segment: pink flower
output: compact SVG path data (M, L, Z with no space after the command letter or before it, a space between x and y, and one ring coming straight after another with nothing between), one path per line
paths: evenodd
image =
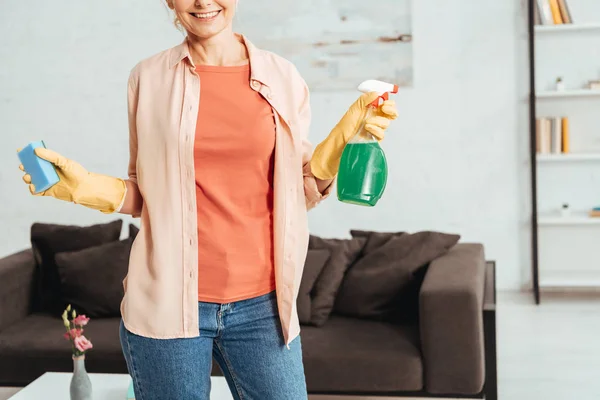
M84 336L82 335L83 336L78 336L74 338L74 344L77 349L81 352L85 352L93 347L92 343Z
M83 326L87 325L88 321L89 323L90 318L89 318L84 315L78 315L77 317L72 320L72 321L74 325Z
M63 335L67 340L74 339L77 337L82 335L83 333L83 329L76 328L78 329L72 329L67 332Z

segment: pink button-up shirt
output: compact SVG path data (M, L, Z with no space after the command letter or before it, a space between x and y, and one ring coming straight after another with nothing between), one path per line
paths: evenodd
M189 52L188 43L184 43L142 61L132 70L128 85L128 101L130 140L129 181L136 185L142 200L133 215L141 218L140 231L132 247L128 274L124 281L125 295L121 305L122 318L127 329L139 335L155 338L174 338L195 337L199 335L198 296L198 258L194 155L194 144L201 83ZM250 87L260 93L272 106L276 122L276 136L274 182L274 252L277 301L285 341L288 345L300 332L296 306L296 301L308 245L307 211L328 195L330 187L321 195L308 165L313 149L307 138L311 116L308 87L292 63L274 54L254 47L245 37L241 36L247 48L251 70Z

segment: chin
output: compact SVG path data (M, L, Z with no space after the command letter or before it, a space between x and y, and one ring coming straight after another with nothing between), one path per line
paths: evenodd
M213 37L218 35L220 33L226 28L224 27L219 27L221 28L209 29L201 29L203 30L196 29L188 30L189 34L190 33L199 39L209 39Z

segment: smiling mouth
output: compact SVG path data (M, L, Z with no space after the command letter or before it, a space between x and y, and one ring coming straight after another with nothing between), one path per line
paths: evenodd
M210 20L216 17L221 11L221 10L217 11L216 11L204 13L190 13L191 15L200 20Z

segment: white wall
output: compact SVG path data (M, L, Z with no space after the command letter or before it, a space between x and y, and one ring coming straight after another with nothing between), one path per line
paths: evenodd
M527 230L522 226L527 205L526 132L526 57L523 11L517 0L502 2L495 0L415 0L414 5L414 87L396 96L401 116L390 129L384 147L390 163L389 185L383 200L372 210L339 203L335 196L310 213L311 232L325 236L347 237L349 228L412 231L430 229L461 233L464 241L484 242L488 259L497 259L499 285L503 288L520 288L528 275ZM90 2L71 1L57 2L34 0L26 2L5 2L0 5L0 205L0 257L27 246L29 229L33 221L85 224L116 218L49 199L31 198L22 182L15 150L31 140L44 139L49 146L83 163L89 170L121 176L126 175L127 149L125 90L129 69L140 59L178 43L182 36L171 27L169 15L158 0L151 2L141 0ZM359 93L313 93L312 141L320 141Z

